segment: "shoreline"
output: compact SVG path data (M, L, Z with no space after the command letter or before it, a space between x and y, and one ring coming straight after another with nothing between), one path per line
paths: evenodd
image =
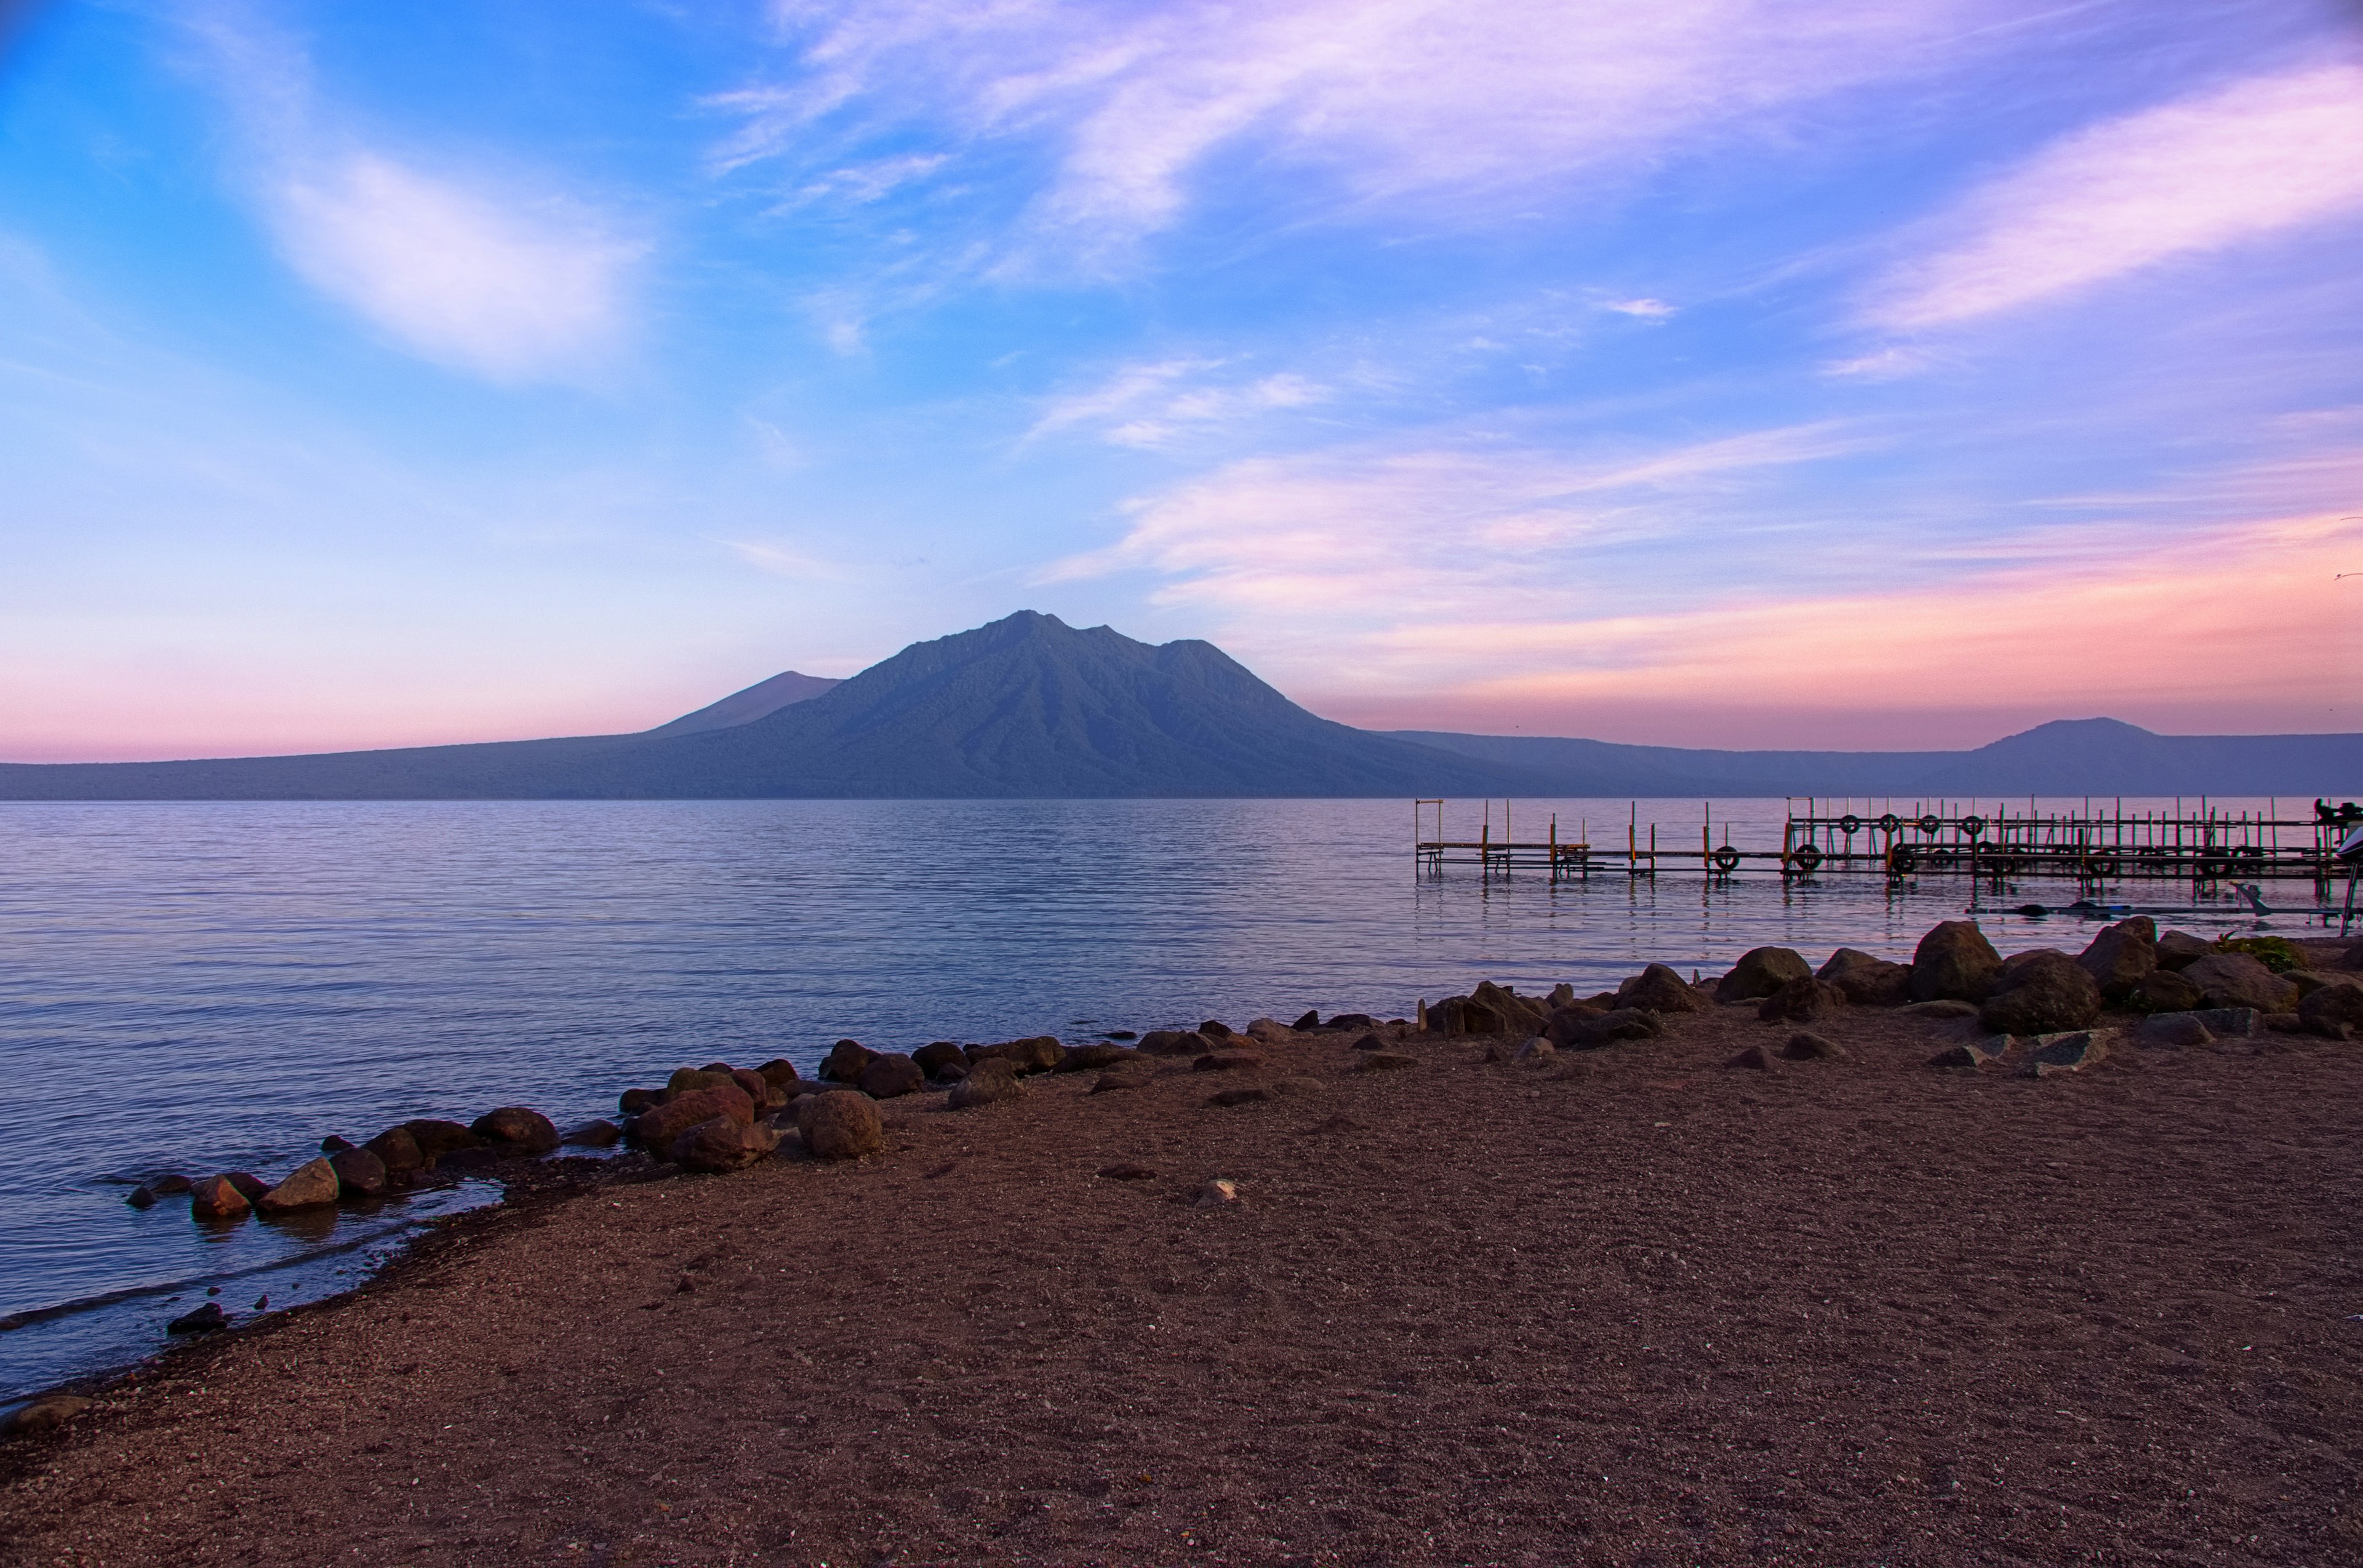
M519 1562L965 1562L1988 1560L2214 1542L2203 1561L2323 1561L2363 1551L2347 1512L2351 1468L2320 1438L2363 1415L2363 1339L2350 1321L2363 1182L2350 1168L2363 1051L2335 1040L2269 1032L2191 1049L2117 1049L2080 1072L2043 1077L1929 1065L1978 1026L1873 1006L1837 1007L1811 1025L1845 1054L1743 1069L1733 1057L1796 1031L1729 1004L1667 1017L1662 1035L1519 1063L1511 1035L1395 1035L1381 1070L1343 1034L1278 1031L1232 1073L1160 1058L1112 1093L1090 1072L1035 1076L1008 1102L953 1112L937 1092L878 1101L887 1147L860 1162L818 1162L794 1148L735 1175L679 1174L634 1154L527 1166L504 1200L439 1220L361 1284L88 1383L95 1404L59 1429L0 1445L0 1559L194 1562L396 1561L427 1548ZM1235 1181L1238 1202L1197 1206L1214 1178Z

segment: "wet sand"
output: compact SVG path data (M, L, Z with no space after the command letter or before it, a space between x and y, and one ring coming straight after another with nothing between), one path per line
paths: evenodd
M1741 1045L1785 1040L1748 1006L1674 1018L1670 1035L1528 1067L1483 1061L1485 1041L1412 1040L1414 1068L1356 1073L1347 1035L1313 1036L1264 1052L1302 1092L1233 1108L1205 1104L1230 1078L1169 1064L1137 1089L1092 1095L1094 1073L1036 1077L1019 1102L951 1114L937 1093L885 1102L889 1151L856 1164L783 1157L735 1176L654 1175L640 1161L554 1162L506 1208L461 1218L361 1291L167 1356L59 1432L0 1446L0 1560L11 1563L2323 1563L2362 1561L2363 1046L2277 1034L2175 1054L2122 1050L2084 1074L2035 1080L1930 1069L1927 1055L1969 1029L1858 1008L1814 1027L1850 1055L1754 1073L1722 1065ZM1236 1180L1240 1202L1202 1210L1190 1200L1210 1176ZM1094 1173L1123 1162L1158 1173L1133 1182Z

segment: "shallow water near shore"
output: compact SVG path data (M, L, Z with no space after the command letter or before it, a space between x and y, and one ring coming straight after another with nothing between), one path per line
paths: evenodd
M784 1054L806 1071L840 1035L882 1049L1048 1032L1082 1040L1107 1030L1354 1010L1397 1017L1487 977L1525 989L1600 989L1651 960L1713 973L1752 946L1779 942L1817 960L1840 944L1903 958L1929 925L1971 907L1966 878L1699 876L1417 874L1405 801L748 802L24 804L0 806L0 1065L15 1085L0 1115L0 1404L82 1373L140 1357L213 1285L235 1318L265 1293L276 1308L349 1286L423 1220L498 1195L483 1181L303 1223L192 1224L184 1197L140 1213L123 1201L141 1176L248 1169L276 1180L334 1132L360 1140L394 1120L531 1104L562 1125L614 1111L617 1090L717 1056L748 1064ZM1993 904L2069 904L2073 884L1981 892L1980 917L2003 950L2089 940L2089 921L1992 912ZM2176 922L2203 932L2254 924L2228 897L2162 882L2102 889L2120 903L2188 909ZM1628 802L1517 802L1519 838L1537 838L1546 819L1623 843ZM1784 803L1714 804L1715 840L1777 847ZM1700 802L1641 802L1638 819L1694 843ZM1446 832L1476 837L1478 803L1455 803ZM2269 901L2311 905L2313 889L2284 883Z

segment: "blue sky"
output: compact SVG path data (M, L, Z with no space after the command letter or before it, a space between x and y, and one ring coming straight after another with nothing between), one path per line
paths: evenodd
M0 755L19 760L241 753L644 728L785 667L844 675L904 645L1029 606L1144 638L1209 637L1316 711L1350 721L1709 745L1954 746L2095 712L2180 732L2354 728L2363 516L2363 9L2330 0L2123 4L1388 3L1136 6L1023 1L375 7L245 1L35 6L0 63Z

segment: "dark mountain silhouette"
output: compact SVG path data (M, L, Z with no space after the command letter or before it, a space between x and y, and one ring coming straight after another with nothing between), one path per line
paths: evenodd
M0 799L238 799L1547 795L1624 798L1810 795L1902 798L2023 795L2314 795L2363 786L2363 736L2165 737L2107 718L2056 722L1968 752L1697 751L1566 739L1361 731L1307 713L1206 641L1145 645L1103 627L1078 631L1049 617L1024 611L986 627L913 646L841 683L787 673L642 734L265 758L137 763L0 764Z

